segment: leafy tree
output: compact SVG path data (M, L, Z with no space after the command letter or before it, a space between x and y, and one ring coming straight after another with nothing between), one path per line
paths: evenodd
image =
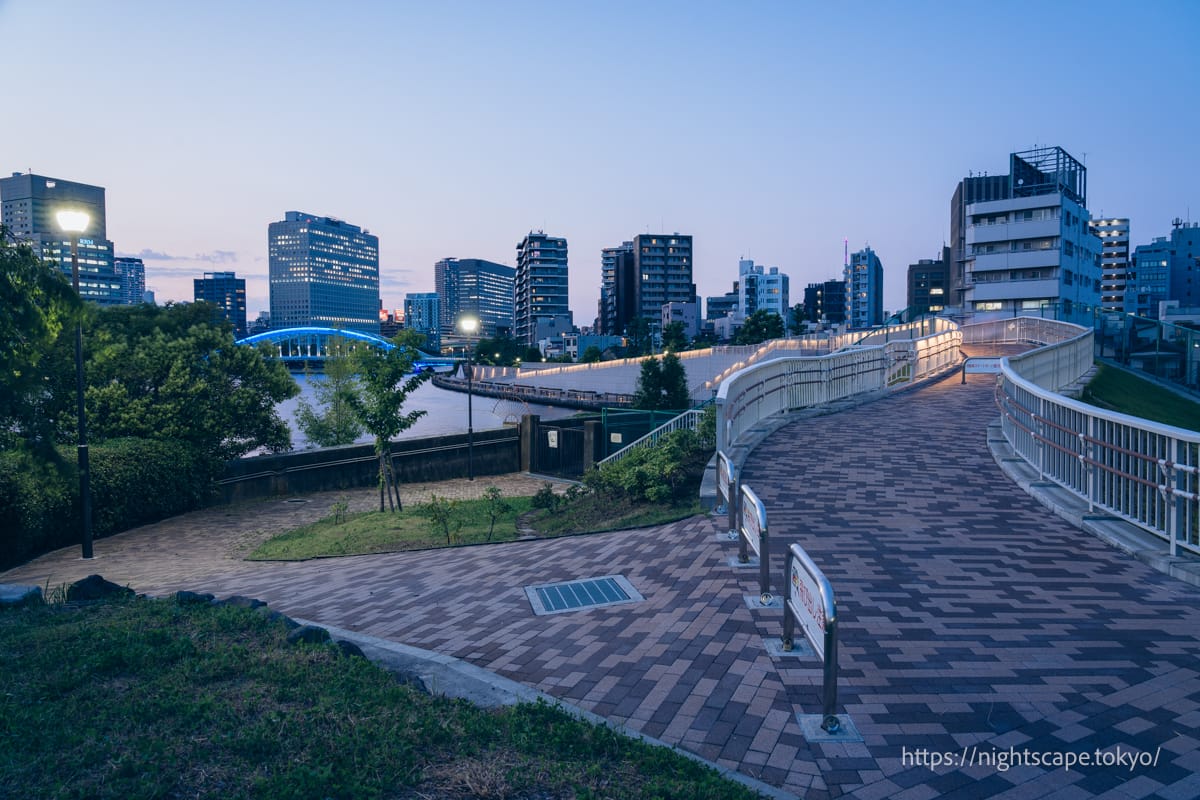
M205 304L159 308L147 305L99 309L88 331L87 400L90 430L97 440L126 437L184 442L213 462L223 462L260 449L278 451L290 448L290 431L276 411L276 405L300 391L284 366L256 348L234 345L231 326L212 322Z
M734 344L741 345L753 345L772 339L782 338L784 334L782 318L777 314L766 309L759 309L746 319L734 338Z
M536 347L529 346L525 348L521 356L522 363L539 363L543 361L543 356L540 350Z
M686 348L688 344L688 338L685 331L685 327L683 322L676 321L670 323L663 328L662 335L662 346L666 350L677 352Z
M790 309L789 316L789 331L796 336L802 334L806 327L805 323L808 321L803 303L798 303Z
M662 394L659 409L680 410L686 409L691 405L685 369L679 357L674 353L668 353L662 357L661 372L661 388Z
M306 374L318 404L316 407L304 400L300 400L296 413L297 425L315 447L329 447L353 443L363 431L362 423L358 419L353 410L351 399L358 391L349 344L339 337L329 341L323 376L319 377Z
M417 348L400 343L396 348L387 351L373 348L359 348L354 351L353 359L359 378L360 392L349 400L355 414L366 430L375 437L375 450L379 466L380 511L385 511L384 497L386 492L388 506L394 511L403 509L396 478L388 455L390 440L413 425L426 411L420 410L403 413L403 406L409 395L432 375L428 372L413 374L412 370L417 354ZM402 333L393 341L409 343L413 340Z
M653 340L650 320L639 317L631 320L626 327L626 336L629 341L627 349L629 354L633 356L649 354L651 350Z
M633 400L633 407L644 410L656 410L661 408L662 392L662 375L661 366L658 359L651 357L643 360Z
M53 458L54 414L47 409L54 399L47 381L54 371L51 353L57 340L73 345L73 337L64 333L83 313L82 304L62 271L50 263L42 262L29 246L12 242L7 229L0 225L0 450L30 445L44 456ZM70 371L72 392L61 398L64 410L70 408L67 398L73 397L74 371ZM70 417L73 424L76 416L71 408Z
M579 359L580 363L600 363L603 359L603 354L599 347L590 344L583 352Z
M481 364L503 366L512 366L521 354L520 345L510 337L497 337L490 339L481 339L477 344L474 357L474 363Z
M490 486L485 489L483 496L486 502L485 511L489 520L489 528L487 536L488 543L492 540L496 522L503 515L512 511L512 505L503 497L500 489L494 486Z

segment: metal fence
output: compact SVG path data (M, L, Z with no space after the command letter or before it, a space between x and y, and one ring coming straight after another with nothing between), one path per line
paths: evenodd
M1056 394L1055 390L1076 380L1092 366L1093 331L1065 323L1042 320L1001 322L1003 330L966 325L963 339L971 343L1017 341L1046 344L1036 350L1003 360L997 386L997 401L1001 410L1004 437L1017 454L1036 469L1040 477L1060 485L1085 500L1092 511L1101 509L1168 541L1172 556L1181 548L1200 555L1200 432L1154 423L1144 419L1108 411Z
M616 462L638 449L655 445L664 437L673 432L680 430L687 430L696 431L705 413L704 408L696 408L683 412L635 441L599 461L598 465Z

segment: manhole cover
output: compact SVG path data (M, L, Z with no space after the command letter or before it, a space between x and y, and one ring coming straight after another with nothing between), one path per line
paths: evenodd
M624 576L609 576L525 587L525 592L536 616L643 601L642 597Z

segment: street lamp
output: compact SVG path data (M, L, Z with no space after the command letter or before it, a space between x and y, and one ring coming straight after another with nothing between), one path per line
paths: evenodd
M75 340L76 390L78 435L77 457L80 485L82 524L82 558L90 560L93 556L91 498L90 493L90 475L84 393L84 374L82 348L82 316L77 320ZM71 234L71 249L72 283L76 293L80 293L78 254L78 244L79 234L87 231L90 221L89 215L83 211L63 209L56 213L56 221L63 231Z
M459 319L459 327L468 339L467 360L465 367L468 391L468 477L469 481L474 481L473 459L473 353L468 340L479 330L479 320L470 316Z

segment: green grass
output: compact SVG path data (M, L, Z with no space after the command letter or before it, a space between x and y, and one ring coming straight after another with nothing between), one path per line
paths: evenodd
M407 504L403 512L366 512L347 515L345 522L337 523L332 516L277 536L265 542L248 556L248 560L300 560L320 557L354 555L437 548L453 545L488 542L489 522L486 500L454 501L451 511L449 543L446 534L427 514L427 504ZM530 497L504 497L511 509L497 519L491 541L510 541L517 538L516 517L530 508Z
M642 503L635 503L592 495L586 495L554 511L543 510L531 520L532 527L542 536L557 536L584 533L594 533L645 527L670 523L702 513L699 502L695 501L681 505Z
M1102 364L1093 378L1084 389L1081 398L1084 402L1103 408L1191 430L1200 430L1200 404L1172 392L1126 371Z
M285 626L244 609L176 605L173 601L139 599L73 607L63 605L0 610L0 796L43 799L240 798L405 798L432 797L750 798L752 792L685 758L577 720L544 704L489 710L421 694L364 659L341 657L333 646L287 646Z

